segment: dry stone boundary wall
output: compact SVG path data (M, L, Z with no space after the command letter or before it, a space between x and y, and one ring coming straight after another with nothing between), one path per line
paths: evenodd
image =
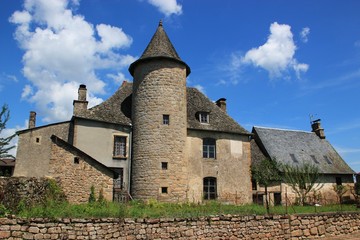
M18 218L14 216L6 218L0 218L0 239L112 239L120 239L124 240L133 239L264 239L312 239L321 237L325 240L327 236L332 236L359 232L360 224L360 213L356 212L349 213L339 213L289 215L257 216L240 216L230 215L194 218L189 219L183 218L135 219L118 219L114 218L94 219L71 219L67 218L52 220L39 218L33 219L28 219Z

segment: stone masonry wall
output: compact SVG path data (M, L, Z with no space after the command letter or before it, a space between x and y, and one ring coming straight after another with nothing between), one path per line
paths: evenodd
M112 218L98 219L68 219L68 218L53 220L37 218L35 219L26 219L13 217L5 218L0 218L0 239L112 239L202 239L261 239L265 240L276 239L308 239L321 238L326 239L327 236L332 236L359 232L360 228L360 212L352 213L332 213L312 215L294 215L288 216L284 215L264 216L233 216L229 215L223 216L204 217L188 219L182 218L138 219L116 219Z
M51 152L49 175L60 179L60 185L66 196L68 201L72 203L84 203L88 202L91 186L94 186L97 198L102 188L105 199L112 201L113 191L113 173L104 167L88 159L88 157L73 150L70 147L63 144L52 143ZM76 157L78 162L74 162Z
M186 70L184 65L176 62L162 59L155 60L141 63L135 69L133 88L132 107L133 138L132 183L132 196L137 199L144 199L142 200L155 199L165 202L186 202L187 178L187 162L185 152L187 121L186 88ZM163 115L169 115L169 124L163 124ZM162 169L162 163L167 164L167 170Z

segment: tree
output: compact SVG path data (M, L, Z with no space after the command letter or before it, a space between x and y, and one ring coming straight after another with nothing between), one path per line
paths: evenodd
M261 185L263 185L265 189L266 208L268 215L269 213L268 193L267 189L270 184L277 181L281 180L280 172L279 171L278 164L275 159L273 160L266 158L261 161L261 162L253 164L251 168L252 176L252 177L255 181Z
M9 146L11 141L15 136L15 134L12 135L7 137L0 137L0 158L13 157L11 154L7 153L16 146ZM0 134L1 136L1 132L6 128L6 125L8 121L10 118L10 110L9 110L7 105L5 104L4 104L1 109L0 116Z
M299 200L299 204L303 206L306 202L307 195L312 191L317 191L323 187L323 184L317 183L320 176L319 170L317 166L308 163L304 163L300 165L296 165L284 164L282 166L282 170L284 174L284 180L293 190L297 196Z
M334 186L333 184L333 189L337 195L338 197L339 204L342 204L342 198L343 196L347 191L348 190L346 186L342 185L339 185L335 184Z

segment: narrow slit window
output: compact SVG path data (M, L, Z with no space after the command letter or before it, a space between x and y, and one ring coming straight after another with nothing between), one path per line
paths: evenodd
M168 115L163 115L163 124L165 125L169 125L170 123L170 116Z
M80 162L80 161L79 157L74 157L74 164L79 164Z

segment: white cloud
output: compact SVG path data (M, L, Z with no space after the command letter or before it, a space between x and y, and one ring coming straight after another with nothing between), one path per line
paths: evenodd
M204 94L205 94L205 90L204 86L198 84L193 87L197 89L198 89L198 90Z
M300 33L301 40L306 43L307 41L308 43L308 36L310 33L310 29L309 27L305 27L305 29L304 27Z
M125 75L122 73L120 72L116 74L107 74L107 77L111 78L116 84L120 84L124 81L126 80Z
M93 25L85 20L83 16L72 12L71 7L75 7L79 4L79 0L25 0L23 11L15 11L9 20L16 25L15 38L24 51L23 60L24 65L23 70L24 75L31 83L23 88L22 96L31 102L35 103L42 116L47 116L44 120L49 122L69 119L72 113L72 106L71 101L76 98L78 86L83 83L87 85L89 96L89 107L102 101L97 95L105 93L106 81L99 78L98 70L106 69L119 72L136 58L118 52L122 49L129 47L132 43L132 38L120 28L104 24Z
M181 15L182 13L182 5L178 4L176 0L148 0L148 3L158 8L159 11L167 16L167 17L173 14L177 15Z
M294 58L295 52L297 48L293 40L293 35L290 26L285 24L279 24L275 22L270 25L270 34L267 41L264 45L252 49L247 52L245 56L241 57L241 63L251 64L257 67L261 67L269 72L270 78L277 78L282 77L284 73L290 69L295 70L297 77L300 78L300 73L307 71L309 66L304 63L300 63ZM240 66L240 57L233 57L232 65L236 66Z

